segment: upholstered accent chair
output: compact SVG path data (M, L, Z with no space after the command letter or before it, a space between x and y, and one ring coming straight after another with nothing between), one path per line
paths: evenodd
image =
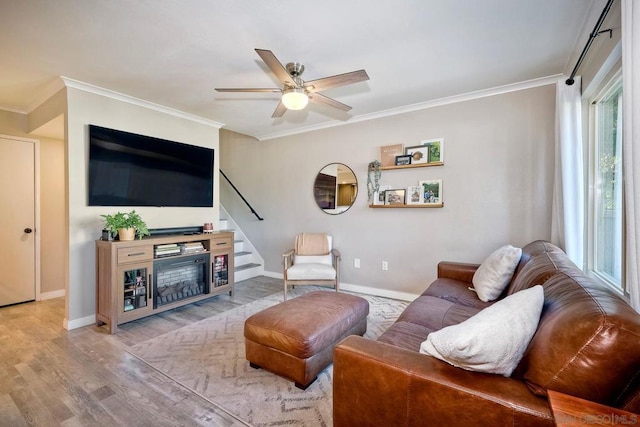
M287 286L304 285L324 285L334 287L337 292L339 288L339 270L340 252L332 246L332 237L324 233L300 233L296 238L295 247L282 254L284 261L284 300L287 300Z

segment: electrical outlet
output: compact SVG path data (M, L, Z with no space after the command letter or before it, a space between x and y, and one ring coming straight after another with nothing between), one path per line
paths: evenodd
M360 259L356 258L354 260L354 268L360 268Z
M382 269L383 271L387 271L388 269L388 262L384 261L382 261Z

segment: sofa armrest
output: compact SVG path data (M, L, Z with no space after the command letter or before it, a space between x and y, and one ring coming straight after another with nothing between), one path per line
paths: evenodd
M438 278L446 278L464 282L467 283L471 283L474 275L479 265L479 264L462 263L456 262L443 261L438 264Z
M357 336L350 336L339 343L334 350L333 394L334 427L395 425L414 426L422 425L445 426L553 426L554 422L547 400L533 395L522 381L497 375L478 373L456 368L433 357Z

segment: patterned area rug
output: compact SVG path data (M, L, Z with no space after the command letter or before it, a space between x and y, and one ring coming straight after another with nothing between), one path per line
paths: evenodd
M296 388L292 382L262 369L252 369L245 357L243 330L245 319L257 312L282 301L282 293L278 293L200 321L141 343L127 350L132 354L245 423L255 426L285 425L290 426L332 426L332 364L320 373L317 380L304 391ZM359 295L369 300L370 308L366 338L375 339L391 325L408 304L407 302L365 295ZM304 286L291 290L290 296L295 297L314 290L331 290L313 286Z

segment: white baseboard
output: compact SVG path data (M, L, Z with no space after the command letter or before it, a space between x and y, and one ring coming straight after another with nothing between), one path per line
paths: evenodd
M67 330L71 330L90 325L95 323L96 319L95 314L78 319L70 320L69 321L66 317L63 321L63 327Z
M340 289L341 289L353 292L382 297L407 301L413 301L420 295L409 293L371 287L340 282ZM283 279L283 273L264 271L263 275L272 278Z
M57 298L62 297L64 297L66 293L64 289L54 291L46 292L40 294L40 301L45 300Z
M370 295L377 296L411 302L416 299L420 295L410 293L384 289L376 288L365 286L343 283L342 281L340 284L340 288L348 291Z
M279 279L283 279L284 277L283 273L277 273L264 270L263 273L264 276Z

